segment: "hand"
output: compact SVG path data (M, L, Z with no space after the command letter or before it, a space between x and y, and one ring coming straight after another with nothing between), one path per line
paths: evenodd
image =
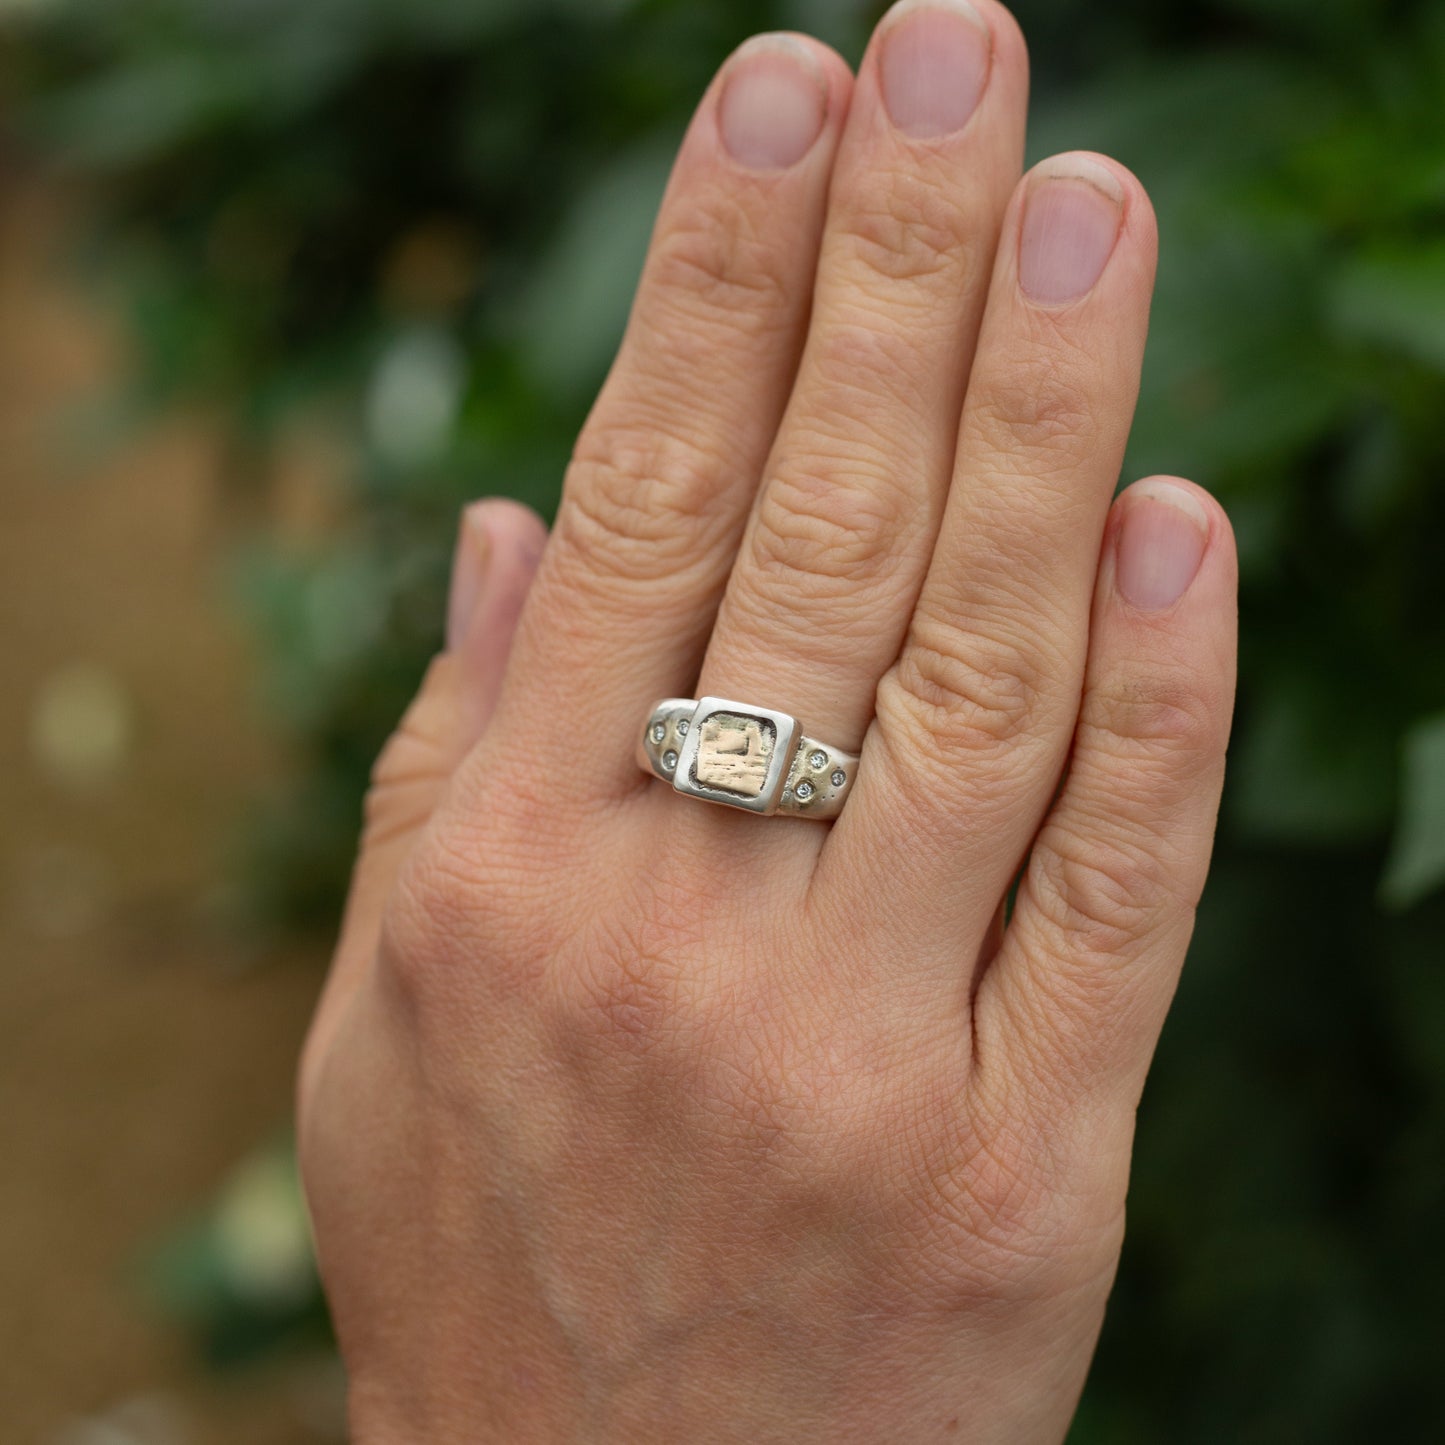
M1180 966L1207 866L1232 706L1235 564L1227 519L1200 488L1156 477L1112 500L1134 404L1155 260L1155 224L1141 186L1116 163L1080 153L1053 158L1021 180L1027 56L1015 23L995 2L903 4L882 23L856 80L824 46L796 37L752 41L724 67L684 140L622 350L575 453L553 535L512 503L486 502L467 514L455 575L450 645L379 764L344 934L301 1069L301 1151L323 1271L351 1380L355 1438L369 1442L1054 1442L1063 1436L1086 1372L1120 1249L1134 1109ZM655 699L709 693L799 714L812 735L863 753L854 791L836 824L758 817L689 800L636 771L632 750Z

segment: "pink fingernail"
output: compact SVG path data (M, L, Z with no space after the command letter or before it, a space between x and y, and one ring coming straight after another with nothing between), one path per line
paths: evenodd
M879 69L883 101L894 124L908 136L922 139L939 137L961 130L977 108L988 79L992 36L976 9L965 0L902 0L883 21Z
M491 558L492 544L477 504L463 510L453 563L448 604L446 643L448 651L456 651L465 637L482 592Z
M1049 306L1079 300L1095 287L1115 248L1121 227L1124 195L1118 179L1104 166L1085 157L1069 157L1055 163L1060 169L1035 175L1030 184L1021 234L1019 270L1020 287L1032 300Z
M1198 500L1186 489L1165 481L1149 481L1132 487L1126 497L1116 540L1115 586L1127 602L1143 611L1162 611L1180 601L1199 571L1209 537L1209 518Z
M760 36L749 42L734 59L719 101L719 128L725 147L737 162L752 169L787 169L804 159L821 135L827 112L827 86L820 69L804 45L788 36Z

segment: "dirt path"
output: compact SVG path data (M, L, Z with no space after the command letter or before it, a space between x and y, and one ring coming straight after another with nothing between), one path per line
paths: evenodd
M138 1251L208 1199L241 1154L270 1135L288 1114L292 1063L318 976L315 957L243 958L212 921L225 848L248 794L278 774L251 695L245 642L218 599L217 564L226 540L215 484L216 450L203 424L177 422L95 468L67 461L65 411L114 371L120 352L98 313L56 275L67 214L53 196L0 180L0 879L0 1437L12 1445L310 1445L335 1435L321 1424L334 1402L312 1367L284 1366L221 1383L203 1375L182 1335L145 1311L131 1276ZM109 1431L95 1421L123 1406Z

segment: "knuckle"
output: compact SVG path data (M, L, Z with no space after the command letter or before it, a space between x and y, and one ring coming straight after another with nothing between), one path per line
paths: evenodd
M455 661L445 653L432 658L417 694L409 704L396 728L387 740L370 770L369 785L372 793L392 786L416 774L446 777L450 772L453 712L443 701L449 698L449 675Z
M1046 1174L1036 1160L1033 1142L1018 1129L996 1128L983 1135L975 1136L956 1167L951 1181L958 1198L960 1211L969 1219L971 1236L986 1244L1015 1256L1026 1242L1038 1238L1048 1192Z
M1079 748L1091 748L1117 763L1144 766L1147 772L1121 768L1121 781L1151 779L1161 766L1172 774L1189 773L1214 761L1222 753L1224 728L1214 708L1192 685L1181 683L1171 685L1139 680L1094 685L1088 692L1080 721Z
M1084 837L1057 822L1032 852L1026 874L1029 897L1053 935L1054 946L1062 959L1085 962L1114 958L1132 951L1173 913L1187 906L1171 887L1166 859L1143 838L1135 843L1120 838ZM1107 971L1068 969L1073 988L1088 989L1091 979L1112 990L1116 982Z
M657 237L648 263L650 280L669 306L681 306L696 319L719 324L734 335L740 327L763 332L788 322L786 310L778 304L790 298L791 280L786 268L787 249L778 247L760 229L757 216L732 193L720 190L708 194Z
M420 826L430 812L455 763L454 717L431 701L442 690L436 686L440 672L452 664L446 656L434 659L421 689L373 764L363 806L362 849L370 849Z
M875 171L859 186L845 212L839 217L836 241L845 248L848 259L856 261L865 277L889 282L952 281L961 269L975 273L983 271L978 228L971 221L977 209L959 202L956 185L944 186L909 167Z
M855 460L829 462L814 454L805 463L784 458L760 495L751 544L754 582L768 602L793 602L801 588L826 596L851 594L857 585L890 573L897 566L898 540L907 527L907 502L900 487Z
M967 1128L931 1182L928 1204L933 1216L926 1233L948 1261L967 1260L961 1273L956 1265L944 1274L947 1292L957 1304L1009 1307L1031 1298L1056 1295L1060 1273L1068 1270L1079 1230L1040 1132L1017 1121L1000 1120Z
M1087 389L1072 374L1072 367L1051 357L1051 364L1040 365L1041 349L1032 347L1029 355L1013 361L1001 363L989 374L970 402L983 418L986 430L999 436L998 454L1005 457L1067 449L1071 454L1086 454L1096 443L1098 430L1094 401Z
M732 977L703 992L696 1003L695 1083L697 1104L732 1146L815 1186L822 1196L845 1197L877 1141L875 1123L878 1109L895 1107L900 1117L907 1111L901 1085L891 1091L879 1083L883 1045L852 1021L818 1020L800 1006L794 990L780 979L752 972L741 981Z
M728 1149L805 1169L820 1167L812 1148L822 1136L842 1139L842 1074L818 1056L796 1020L792 1001L758 973L749 946L731 937L729 965L725 974L702 961L712 952L696 914L677 915L666 889L647 888L597 929L544 990L555 1051L590 1092L641 1088L666 1100L677 1118Z
M639 944L597 954L576 971L559 1010L561 1027L569 1039L568 1052L575 1056L602 1047L609 1058L618 1052L631 1055L656 1055L660 1047L676 1036L682 1027L683 1008L678 997L676 967L666 952L645 951Z
M453 1029L460 1017L460 996L484 975L489 986L507 987L509 979L524 972L529 950L514 924L503 895L479 861L471 835L440 827L413 850L401 869L383 916L379 957L383 976L397 998L417 1017L436 1017L440 1028ZM512 938L509 948L496 947L497 938Z
M708 554L706 533L722 525L727 509L720 505L728 489L729 469L718 455L659 428L640 425L600 425L587 428L569 467L554 535L555 545L579 558L588 575L652 584L674 576Z
M977 636L962 638L952 629L933 629L916 617L914 632L898 661L880 686L879 712L900 718L908 742L925 756L947 765L961 755L996 755L1008 751L1037 731L1044 683L1040 669L1022 649Z
M413 853L398 875L397 882L383 915L378 956L384 977L413 1013L429 1006L432 995L453 970L466 927L467 911L463 893L470 881L462 877L455 859L442 857L441 851L428 842Z
M786 1160L812 1176L822 1165L813 1147L823 1133L823 1119L808 1092L809 1079L791 1072L786 1048L779 1048L771 1041L736 1036L737 1024L732 1022L732 1034L723 1045L710 1047L702 1064L699 1105L712 1117L713 1127L734 1146L779 1165Z
M592 929L569 953L569 966L555 978L549 991L558 1038L568 1055L589 1065L621 1054L662 1058L678 1051L664 1047L689 1031L695 1010L689 1000L685 962L697 952L697 909L683 906L682 887L654 879L649 887L635 890L622 906L598 912Z

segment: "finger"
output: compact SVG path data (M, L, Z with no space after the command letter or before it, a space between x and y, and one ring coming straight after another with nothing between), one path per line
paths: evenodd
M366 801L363 835L335 959L313 1032L324 1037L337 1010L374 951L383 908L398 868L432 813L464 756L484 735L499 695L513 636L546 539L546 525L529 508L505 499L491 499L468 506L463 515L454 558L448 610L446 651L434 659L417 694L377 761Z
M856 751L871 715L878 679L897 655L930 555L950 480L964 391L982 317L1000 224L1021 169L1028 84L1026 46L1009 14L987 0L906 0L884 18L861 68L835 170L810 332L797 383L720 612L699 685L703 693L759 702L800 716L809 732Z
M832 840L845 873L877 875L880 859L907 856L910 868L894 871L896 905L950 939L988 917L1014 874L1054 792L1076 719L1100 541L1127 440L1137 394L1156 253L1153 210L1140 186L1123 168L1095 156L1069 155L1042 164L1020 186L1002 244L963 417L954 483L930 568L902 652L878 688L877 713L853 797Z
M396 760L397 778L414 772L419 780L432 776L432 796L418 795L412 805L383 809L399 821L408 814L430 813L436 804L438 776L444 787L458 764L485 731L497 706L517 627L548 538L545 522L529 507L505 497L491 497L465 508L452 564L452 583L447 605L447 655L455 660L455 696L449 721L434 725L440 741L429 766L407 767L407 759Z
M620 355L577 445L553 535L518 637L517 687L502 701L501 736L511 731L532 770L573 773L574 734L551 724L558 717L585 716L591 742L588 768L573 794L595 787L604 798L638 788L632 743L651 701L690 688L791 381L804 334L833 154L852 81L845 64L827 48L799 37L772 36L750 41L726 66L695 116L673 172Z
M485 732L496 705L521 610L533 581L546 540L546 526L530 508L506 499L488 499L465 509L455 551L448 607L446 651L434 661L419 692L377 762L367 800L367 816L362 841L361 872L381 876L388 887L397 855L425 824L459 763Z
M1205 491L1174 479L1152 479L1126 490L1113 510L1100 571L1083 704L1066 782L1031 852L1002 949L982 981L977 998L981 1056L1005 1059L1043 1105L1100 1088L1136 1102L1182 964L1208 867L1220 796L1233 700L1236 648L1236 560L1228 519Z

